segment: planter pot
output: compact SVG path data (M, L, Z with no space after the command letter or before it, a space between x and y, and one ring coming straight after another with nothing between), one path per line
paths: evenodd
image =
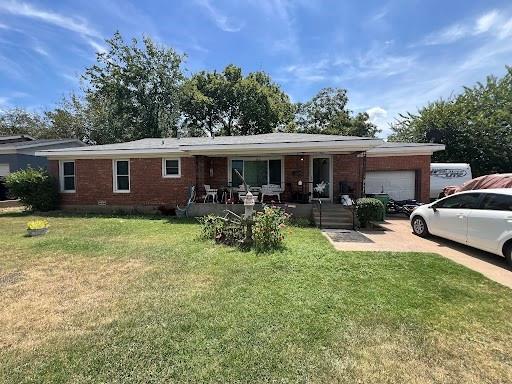
M40 229L27 229L27 235L30 237L38 236L46 234L48 232L48 228L44 228Z

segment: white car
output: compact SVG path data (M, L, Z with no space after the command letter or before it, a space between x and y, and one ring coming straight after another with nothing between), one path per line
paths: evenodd
M449 196L432 203L420 206L411 213L411 225L414 233L419 236L424 237L431 234L445 238L505 257L508 264L512 266L512 189L504 188L502 189L490 189L466 191Z

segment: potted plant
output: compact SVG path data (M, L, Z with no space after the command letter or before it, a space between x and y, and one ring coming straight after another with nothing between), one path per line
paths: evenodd
M27 235L30 237L42 235L47 234L49 225L48 220L44 219L40 219L38 220L33 220L28 222L27 225Z

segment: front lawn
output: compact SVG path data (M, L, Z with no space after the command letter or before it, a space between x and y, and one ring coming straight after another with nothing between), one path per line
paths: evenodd
M12 214L0 215L0 382L14 383L31 382L279 382L414 383L435 382L458 383L482 382L497 383L512 382L512 291L439 256L413 253L337 253L315 228L289 228L285 250L269 254L239 251L200 240L196 223L132 217L50 217L50 231L45 237L23 238L25 222L35 217Z

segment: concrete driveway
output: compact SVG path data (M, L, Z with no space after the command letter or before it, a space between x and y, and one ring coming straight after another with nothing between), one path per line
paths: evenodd
M327 233L340 230L323 230L324 234L338 251L383 251L406 252L423 252L436 253L465 266L507 287L512 288L512 269L506 265L505 258L467 246L437 237L432 236L424 239L413 234L408 218L388 218L383 226L387 231L376 231L360 230L359 232L372 242L340 241L334 241Z

